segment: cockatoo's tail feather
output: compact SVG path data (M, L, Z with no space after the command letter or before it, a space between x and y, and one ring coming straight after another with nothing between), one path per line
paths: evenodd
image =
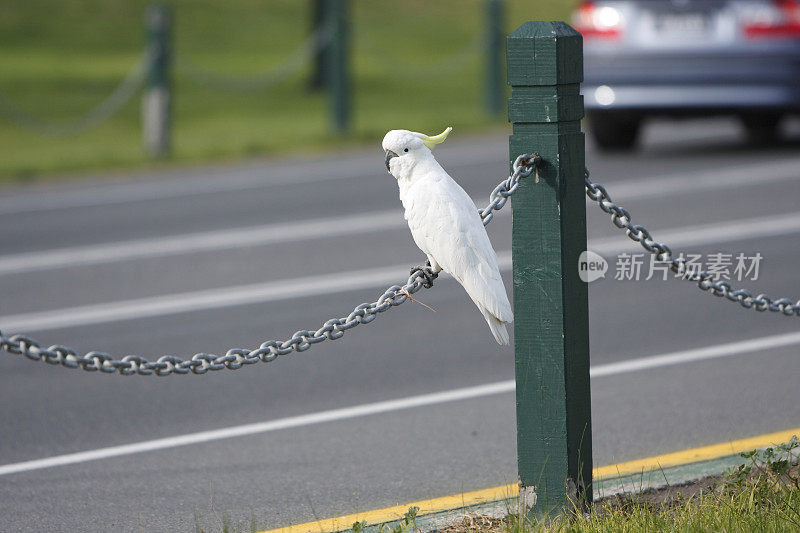
M495 339L499 344L504 346L509 344L509 336L506 323L499 320L491 314L484 310L483 314Z
M432 265L437 265L460 283L485 317L495 338L500 345L508 344L508 332L505 325L513 321L513 315L500 274L496 256L475 205L469 196L447 173L432 156L431 147L443 142L453 128L447 128L443 133L432 137L407 130L392 130L384 136L385 163L388 171L397 179L400 192L400 198L405 208L405 216L416 244L428 257Z

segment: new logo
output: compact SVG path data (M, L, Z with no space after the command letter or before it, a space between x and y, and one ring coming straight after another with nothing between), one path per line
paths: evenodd
M608 263L602 256L590 250L586 250L579 256L578 269L580 278L583 282L590 283L604 277L608 269Z

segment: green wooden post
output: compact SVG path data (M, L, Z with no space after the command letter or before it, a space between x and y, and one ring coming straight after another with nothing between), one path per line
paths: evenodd
M504 101L503 94L504 90L503 83L502 57L503 49L503 38L504 0L487 0L486 7L486 72L485 94L487 114L496 115L502 113Z
M514 128L509 144L511 161L520 153L539 152L543 161L536 173L525 179L512 199L513 219L513 265L518 451L518 464L521 492L530 504L532 491L536 494L535 514L554 513L577 502L581 506L591 499L591 477L592 473L589 368L588 289L579 277L578 263L581 252L586 249L586 224L584 188L585 148L579 120L583 117L583 101L579 91L583 74L582 39L579 33L563 22L526 22L507 37L507 65L512 94L509 104L509 118Z
M172 19L170 9L165 5L158 4L149 7L145 17L149 62L147 66L146 83L142 99L143 143L145 151L149 156L158 158L168 156L171 148L171 83L170 75L171 57L171 31Z
M319 45L313 50L312 63L312 72L309 81L309 88L316 91L325 88L326 78L326 52L329 44L325 43L324 45ZM311 34L314 35L321 31L324 26L326 11L326 0L310 0L311 22Z
M330 96L331 116L334 129L339 133L347 133L350 123L350 90L348 16L348 0L327 0L326 19L332 33L326 56L328 63L326 70L328 78L326 84Z

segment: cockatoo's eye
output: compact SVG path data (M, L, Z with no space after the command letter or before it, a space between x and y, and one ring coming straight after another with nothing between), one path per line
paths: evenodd
M408 152L409 150L410 149L406 148L405 147L404 152Z

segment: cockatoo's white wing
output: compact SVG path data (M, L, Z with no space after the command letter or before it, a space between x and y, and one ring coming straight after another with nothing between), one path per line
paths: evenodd
M437 172L428 171L427 179L417 180L404 197L407 219L416 244L448 273L463 285L470 297L484 314L489 313L497 322L508 323L513 321L513 315L499 271L496 254L492 247L475 205L467 194L440 166ZM489 326L494 325L487 315Z

